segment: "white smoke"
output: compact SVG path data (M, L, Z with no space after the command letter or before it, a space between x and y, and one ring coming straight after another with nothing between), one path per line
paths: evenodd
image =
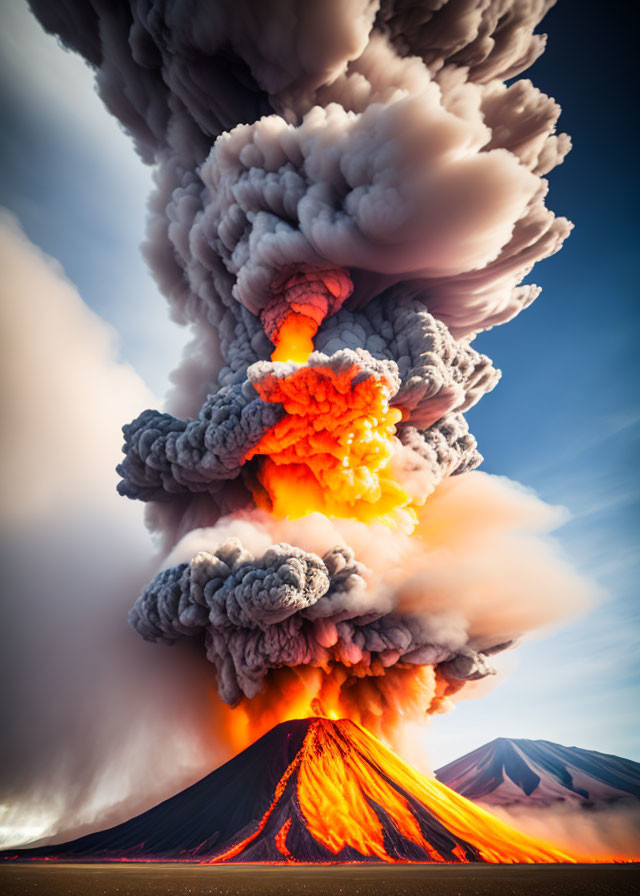
M75 832L106 817L119 820L169 793L223 756L206 726L211 717L212 683L198 658L184 652L176 668L144 646L126 624L126 609L151 572L153 554L139 515L115 494L120 421L152 397L136 373L118 359L115 333L84 304L57 264L28 242L14 218L2 210L0 224L2 355L2 443L0 537L3 562L3 624L0 639L2 716L5 720L0 747L0 814L3 846L52 833Z

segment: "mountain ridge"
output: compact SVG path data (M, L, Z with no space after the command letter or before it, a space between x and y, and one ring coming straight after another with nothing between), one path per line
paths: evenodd
M620 757L578 747L569 747L549 741L499 737L436 770L435 774L438 780L467 798L489 807L521 805L546 806L566 802L589 807L606 806L621 802L634 803L640 799L640 763Z

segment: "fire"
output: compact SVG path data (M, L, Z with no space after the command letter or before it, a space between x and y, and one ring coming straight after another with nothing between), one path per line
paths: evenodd
M448 698L462 683L452 685L432 666L396 665L385 669L380 665L361 662L350 666L340 663L329 663L325 669L309 666L287 667L273 671L267 678L264 691L251 699L244 697L234 709L221 704L222 719L220 729L234 752L239 752L280 722L303 718L350 719L393 746L401 724L411 721L423 721L430 715L449 709Z
M355 364L337 373L329 367L300 367L286 377L269 376L255 386L264 401L282 403L287 413L245 457L263 456L257 475L260 487L254 487L254 497L258 505L277 516L296 519L318 511L328 516L356 519L366 523L378 521L390 526L396 525L400 509L408 511L414 524L416 519L409 495L391 476L390 465L394 450L396 426L403 412L389 406L390 388L385 378L371 375L358 381L359 367Z
M287 317L279 330L273 337L276 347L271 356L271 361L292 362L305 365L313 349L313 338L318 328L317 322L310 317L302 314L292 312Z
M302 746L278 782L272 802L253 831L244 839L213 859L216 864L238 856L260 836L272 829L277 851L288 861L292 855L286 841L294 820L290 807L285 821L274 830L272 819L282 818L283 808L297 804L294 815L302 820L307 832L332 855L337 856L346 849L387 862L408 861L398 857L405 854L407 841L434 862L480 860L497 863L571 862L576 860L549 844L520 833L440 783L413 770L381 743L349 721L330 722L317 718L309 727ZM295 802L290 796L295 787Z
M305 263L287 267L274 277L270 287L271 298L261 312L260 318L266 333L276 347L272 357L272 361L292 361L296 363L305 363L313 349L313 337L326 317L336 313L354 290L348 271L342 268L322 269Z

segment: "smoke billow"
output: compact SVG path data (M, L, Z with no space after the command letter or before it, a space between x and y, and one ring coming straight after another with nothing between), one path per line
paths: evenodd
M80 832L89 825L122 818L169 795L217 759L229 755L201 720L210 716L212 687L203 671L207 663L181 649L177 665L168 664L157 649L147 649L125 623L132 597L153 572L154 557L135 507L126 508L114 490L120 421L154 398L136 373L117 358L116 333L84 304L55 261L47 257L28 241L11 215L0 208L0 321L3 337L0 367L4 388L2 394L0 553L2 560L3 623L0 633L0 708L4 722L0 744L0 848L48 835Z
M396 0L172 3L30 0L41 23L95 67L97 91L157 174L144 253L177 321L192 326L195 337L177 373L167 414L147 409L124 428L124 458L118 468L120 494L148 503L148 524L162 536L168 556L129 614L132 626L148 640L200 639L213 665L221 700L251 711L266 695L277 704L283 668L310 680L305 668L325 677L315 695L378 725L439 710L465 682L491 674L490 656L577 606L587 587L542 536L559 522L558 514L518 488L473 472L482 460L463 414L498 382L499 372L471 344L476 333L511 319L537 297L537 287L521 283L536 262L558 250L572 225L546 208L546 173L563 160L571 142L555 130L560 107L526 80L515 80L544 50L544 36L533 33L552 1L458 0L419 4ZM421 703L409 699L411 677L420 681Z

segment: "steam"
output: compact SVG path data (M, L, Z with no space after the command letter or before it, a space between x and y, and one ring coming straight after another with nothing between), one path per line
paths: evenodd
M607 807L598 807L591 810L573 806L554 806L553 809L491 806L490 812L506 823L536 838L543 838L578 856L595 857L602 862L619 862L623 856L625 861L637 861L640 832L640 809L629 800Z
M490 656L526 633L552 624L583 607L585 598L596 598L596 591L568 565L553 544L539 537L563 521L564 511L544 504L532 494L496 477L473 473L448 480L425 506L415 537L347 520L330 521L317 514L291 523L256 511L223 519L212 529L194 529L178 544L167 561L176 563L160 572L145 590L130 613L131 623L145 639L169 642L185 637L204 636L208 657L216 666L221 697L232 705L260 693L270 672L283 666L328 668L335 663L345 665L356 676L377 675L394 666L435 665L448 681L462 683L492 674ZM320 558L319 544L337 544ZM468 511L466 525L456 526L457 519ZM293 547L283 539L295 540L300 547Z
M152 4L139 0L117 10L103 0L31 0L39 20L95 67L97 90L156 172L145 254L176 320L193 327L194 341L177 373L167 414L147 409L126 427L119 492L149 504L147 519L171 552L130 613L131 624L148 640L203 640L222 700L232 705L268 691L273 672L286 668L342 669L346 678L386 677L385 670L428 669L434 689L420 712L437 710L464 682L491 674L490 655L578 608L591 591L545 538L562 516L511 484L472 472L482 460L462 414L496 385L500 373L471 344L475 333L511 319L537 297L537 286L520 284L536 262L558 250L572 225L546 208L546 173L562 161L571 143L555 130L560 108L525 79L506 86L544 50L544 37L533 32L551 4L545 0L451 0L418 8L405 0L355 0ZM332 473L313 482L325 513L293 513L291 502L296 486L304 490L321 463ZM313 353L302 363L287 356L290 325L313 341ZM292 480L275 498L266 472ZM332 501L336 476L350 484L347 499ZM380 502L387 509L371 521L361 509ZM384 716L384 701L377 692L369 712Z
M3 847L55 834L76 834L111 819L114 823L170 794L227 753L200 721L211 709L211 685L207 680L205 662L178 647L177 669L144 645L125 624L131 600L153 573L154 558L135 507L125 507L116 493L113 466L119 455L118 427L122 419L153 398L136 373L118 359L115 333L84 304L57 264L29 242L11 215L0 209L1 319L4 347L0 362L3 380L0 539L3 573L3 625L0 634L0 702L4 724L0 747L0 842Z

